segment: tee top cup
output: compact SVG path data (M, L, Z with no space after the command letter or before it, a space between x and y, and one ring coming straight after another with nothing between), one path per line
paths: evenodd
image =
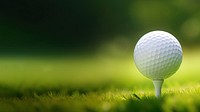
M174 74L178 69L179 68L182 61L182 50L181 46L179 42L174 36L167 32L163 31L152 31L148 33L147 33L140 38L135 47L134 52L134 61L139 71L146 77L152 80L153 80L154 85L156 94L156 97L160 97L162 85L164 80Z

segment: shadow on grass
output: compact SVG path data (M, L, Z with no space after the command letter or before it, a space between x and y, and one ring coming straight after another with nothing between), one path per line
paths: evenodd
M118 112L161 112L162 110L162 99L150 98L144 98L146 99L137 100L133 100L131 99L126 102L125 105L120 107L115 110Z
M199 112L200 110L200 97L195 95L182 95L172 94L164 95L160 98L155 98L157 97L152 96L141 98L140 98L135 94L133 94L134 97L129 99L124 102L121 103L115 108L115 112L164 112L162 111L169 112Z

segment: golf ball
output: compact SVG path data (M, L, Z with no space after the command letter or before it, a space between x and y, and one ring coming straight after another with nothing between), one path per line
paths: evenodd
M179 42L174 36L167 32L163 31L154 31L150 32L141 37L137 43L134 50L134 61L136 65L136 66L141 73L148 78L152 79L153 80L165 79L169 77L175 73L178 69L179 68L182 61L182 50L181 46Z

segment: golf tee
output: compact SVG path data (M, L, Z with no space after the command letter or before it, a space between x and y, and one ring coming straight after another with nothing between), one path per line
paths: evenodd
M155 94L158 99L161 95L161 93L162 85L164 81L163 79L159 79L157 80L153 80L153 82L155 90Z

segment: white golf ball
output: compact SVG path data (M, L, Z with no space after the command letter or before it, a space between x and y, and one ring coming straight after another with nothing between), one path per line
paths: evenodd
M179 68L182 61L182 49L180 44L176 38L174 36L167 32L163 31L154 31L150 32L141 37L137 43L134 50L134 61L137 67L142 74L148 78L155 80L165 79L169 77L175 73L178 69Z

